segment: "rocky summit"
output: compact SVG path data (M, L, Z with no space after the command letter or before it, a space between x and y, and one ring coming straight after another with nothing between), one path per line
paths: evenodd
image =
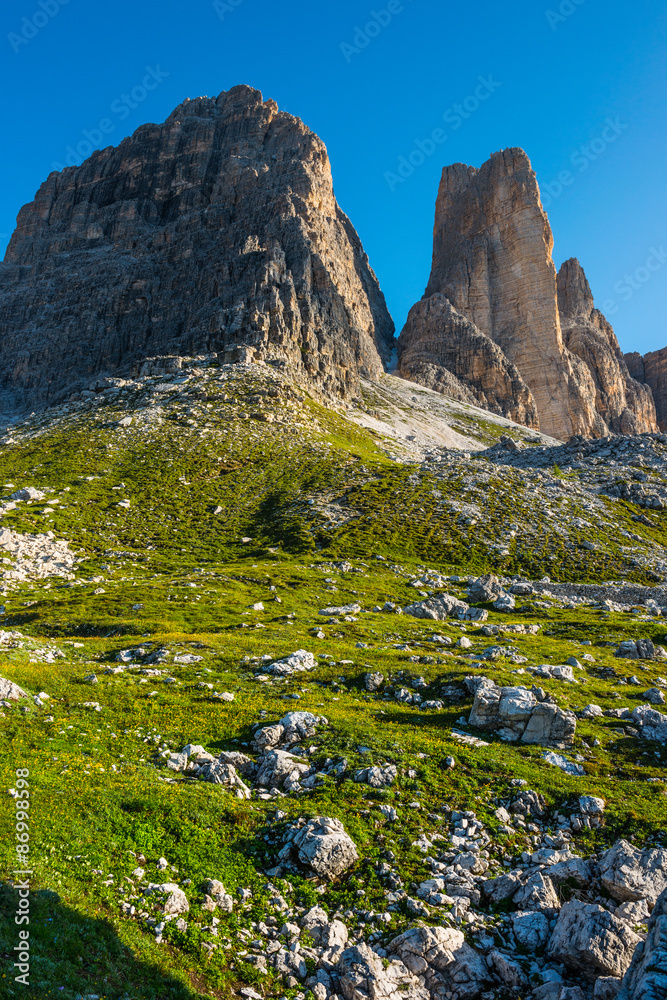
M248 86L238 86L213 98L184 101L162 125L145 125L117 146L95 152L83 165L50 174L31 203L22 209L0 273L0 409L9 414L34 409L60 400L86 386L92 375L112 374L136 360L156 353L218 351L225 360L255 358L300 369L324 392L353 394L360 377L380 373L391 352L394 328L375 277L354 228L335 200L328 156L323 143L303 123Z
M659 426L663 430L667 428L667 347L656 351L649 352L643 356L636 352L626 353L624 357L632 378L646 384L651 388L656 408L657 418Z
M473 396L478 404L565 441L575 434L598 438L613 433L633 434L657 430L654 401L647 386L631 377L612 328L595 306L584 272L576 260L566 262L557 276L552 257L553 235L541 203L536 176L522 149L507 149L493 155L480 169L458 164L444 168L436 204L432 271L424 298L413 307L399 340L399 372L405 377L464 400Z
M173 115L49 180L22 213L2 273L4 423L0 428L0 758L5 805L0 818L2 1000L498 1000L667 1000L667 437L651 365L626 362L576 259L555 270L534 176L520 150L498 154L480 172L448 167L439 200L433 279L402 334L399 371L387 373L393 331L379 288L352 227L335 204L325 147L302 123L246 87L183 104ZM29 948L30 988L15 981L18 917L29 912Z

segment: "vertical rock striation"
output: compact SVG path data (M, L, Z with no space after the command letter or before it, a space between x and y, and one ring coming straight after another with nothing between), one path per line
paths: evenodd
M405 329L399 340L399 372L406 377L463 402L470 402L535 429L539 426L537 409L533 395L516 366L511 363L497 344L455 308L445 294L435 293L419 301L410 312Z
M637 352L625 353L624 358L632 378L650 387L654 400L659 428L663 431L667 431L667 348L663 348L657 351L650 352L643 356Z
M562 264L557 281L559 313L564 344L570 352L584 361L594 380L596 391L596 409L612 433L628 435L657 431L656 409L652 392L644 379L637 380L631 374L612 327L601 312L595 308L593 296L582 267L575 257Z
M377 281L354 228L335 200L329 160L323 142L302 123L249 87L239 86L214 98L187 100L161 125L147 124L116 146L95 152L83 165L49 175L32 202L22 209L0 273L0 409L17 412L46 405L85 385L93 377L155 353L217 351L229 362L238 355L286 362L313 379L323 392L347 395L356 392L359 376L377 377L393 348L393 325Z
M432 271L424 299L412 310L399 340L399 373L436 388L435 373L440 365L473 390L480 402L492 409L564 440L578 433L588 437L603 436L617 429L628 434L656 428L649 393L630 379L611 328L584 295L585 290L573 265L565 268L562 279L566 332L562 328L555 266L552 259L553 235L541 204L537 179L522 149L508 149L494 154L480 169L457 164L444 168L436 205ZM445 309L437 297L446 299L452 310Z

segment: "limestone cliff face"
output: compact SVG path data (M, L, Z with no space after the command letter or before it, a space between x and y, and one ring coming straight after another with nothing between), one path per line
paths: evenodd
M624 358L632 378L649 386L652 392L656 410L657 420L660 430L667 431L667 347L656 351L650 352L643 356L637 352L625 353Z
M569 347L561 326L555 267L552 258L553 236L541 204L536 177L524 150L508 149L493 155L480 169L458 164L444 168L436 205L432 272L424 298L411 314L399 340L399 372L406 377L420 381L415 362L427 348L433 365L439 364L491 401L491 407L563 440L577 434L595 438L622 426L625 434L652 428L650 402L644 389L633 384L612 391L610 369L631 382L603 329L602 319L586 318L586 337L573 320L568 319ZM422 321L433 313L423 305L434 296L444 296L458 315L472 324L478 334L500 350L470 351L468 340L448 315L441 325ZM573 287L570 297L577 300L576 315L583 308ZM522 384L521 403L517 409L517 385ZM589 366L594 357L598 368Z
M393 325L377 281L354 228L335 200L329 160L323 142L302 123L249 87L240 86L213 98L185 101L162 125L144 125L118 146L95 152L82 166L50 174L32 203L22 209L0 273L0 408L6 412L38 408L89 382L91 377L156 353L218 350L226 361L241 353L262 360L287 361L326 392L346 395L356 391L359 376L376 377L393 348Z
M559 312L564 343L569 351L584 361L593 378L596 389L596 409L610 430L617 434L634 434L649 433L657 430L656 410L652 393L649 386L631 376L612 327L601 312L595 308L593 296L582 267L575 257L562 264L557 280Z

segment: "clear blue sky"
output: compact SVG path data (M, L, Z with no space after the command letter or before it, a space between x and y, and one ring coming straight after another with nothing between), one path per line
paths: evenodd
M600 308L607 307L623 349L645 351L667 346L667 226L665 53L667 36L667 7L652 0L524 0L481 0L466 4L427 0L310 0L217 0L163 0L159 4L120 0L101 4L83 0L5 0L1 13L5 151L1 164L0 249L3 253L17 213L56 163L107 120L107 136L101 145L115 144L145 121L161 122L184 97L212 96L241 82L255 86L318 133L329 147L337 198L359 231L399 330L411 305L422 296L429 274L434 203L442 165L459 161L479 166L494 150L513 145L525 147L542 184L557 185L560 172L569 172L561 193L553 186L549 215L554 232L556 265L571 256L580 257ZM424 142L438 128L447 136L402 183L391 179L403 157L420 164L416 141ZM491 79L493 92L480 102L474 97L480 78ZM142 89L148 66L154 71L149 92ZM462 104L466 119L452 108Z

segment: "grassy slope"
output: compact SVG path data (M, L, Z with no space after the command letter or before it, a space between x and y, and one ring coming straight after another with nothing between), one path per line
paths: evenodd
M579 723L575 751L585 759L586 779L571 778L542 763L540 749L494 743L476 750L457 743L450 731L470 701L431 714L366 695L361 679L366 669L424 675L436 697L441 686L472 673L467 659L435 652L433 632L458 640L460 628L375 613L325 629L323 641L309 635L323 606L357 600L366 610L389 599L405 605L416 597L408 582L420 565L465 572L493 565L566 579L619 575L624 565L611 544L605 552L558 556L560 538L545 536L542 550L515 542L510 560L498 561L432 492L458 497L463 483L437 481L390 462L371 435L285 388L280 399L259 408L290 414L287 425L239 419L259 407L246 400L262 388L262 377L243 376L231 400L188 414L180 392L160 412L166 420L117 428L118 417L137 410L107 407L18 439L0 455L0 482L51 490L61 501L56 514L44 514L45 501L17 507L2 523L21 532L50 529L82 555L76 582L23 583L8 592L3 628L20 630L28 641L0 653L0 675L52 696L47 709L7 709L0 721L2 788L12 787L15 767L30 767L35 880L32 995L71 998L88 992L111 998L226 996L241 981L258 981L267 995L286 992L244 964L234 932L265 913L266 881L260 870L274 859L272 803L236 801L217 786L161 780L168 776L158 753L194 742L213 750L243 745L263 709L271 720L298 706L329 718L316 758L346 756L351 764L390 760L418 772L381 794L347 780L279 803L289 817L312 813L339 816L359 846L362 862L322 896L307 879L291 879L290 903L352 909L363 886L365 908L382 911L386 900L372 865L390 845L405 882L424 877L422 856L410 845L418 834L442 826L428 814L470 807L494 829L493 800L509 795L509 779L521 777L563 809L584 791L609 800L606 829L579 839L588 851L623 834L646 840L666 826L665 786L644 781L664 774L661 749L621 734L612 719ZM490 621L538 621L539 636L505 638L533 663L561 663L588 638L597 662L579 686L540 681L566 707L630 705L665 669L650 663L635 690L599 676L605 666L624 676L640 667L615 660L607 642L645 634L661 640L665 626L649 620L533 606L532 611ZM147 875L160 882L155 864L161 855L179 870L173 879L192 879L190 925L185 936L170 926L163 945L120 911L122 881L138 864L131 852L145 854ZM256 894L247 911L222 920L220 931L234 946L203 958L199 886L205 877L220 878L229 891L250 886ZM113 677L103 672L120 650L143 642L203 656L201 663L166 668L177 684L142 678L135 670ZM267 654L279 657L300 648L335 657L335 664L321 660L316 672L282 682L260 683L244 657ZM523 510L510 481L498 475L495 494L487 494L489 534ZM3 868L12 870L12 808L1 813ZM480 671L506 683L521 683L512 664L502 659ZM401 823L387 827L374 807L379 799L397 806ZM2 925L1 951L8 957L16 936L11 919ZM523 838L499 839L501 853L513 855L527 846ZM212 699L203 682L236 695L233 704ZM321 511L333 498L342 504L331 528ZM6 960L6 996L22 996ZM468 632L478 650L494 643L471 627ZM345 573L331 563L345 556L354 566ZM408 916L398 913L389 931L408 925ZM631 517L631 506L614 506L615 517ZM451 773L442 767L449 753L459 762ZM399 561L399 567L373 560L374 553ZM65 654L48 663L45 651L54 647ZM99 714L81 705L93 699L104 707ZM94 688L83 681L94 670L100 681ZM441 662L414 664L411 654ZM654 515L661 540L665 515ZM261 600L265 612L247 610ZM407 808L417 796L423 809Z

